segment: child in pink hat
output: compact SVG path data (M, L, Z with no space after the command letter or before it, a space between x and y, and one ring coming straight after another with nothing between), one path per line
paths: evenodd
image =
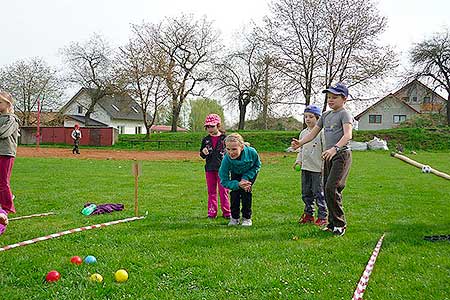
M221 208L223 217L229 219L231 215L228 190L221 185L218 173L225 151L225 142L224 144L225 134L221 127L221 119L219 115L215 114L209 114L205 120L204 127L208 134L207 136L203 138L200 150L200 156L206 160L205 169L208 194L208 218L216 218L218 209L217 196L217 188L219 191Z

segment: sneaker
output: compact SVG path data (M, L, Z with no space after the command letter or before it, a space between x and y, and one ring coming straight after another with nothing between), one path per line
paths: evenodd
M334 229L333 225L329 224L326 225L326 226L322 228L323 231L327 231L332 232L334 231Z
M246 227L252 226L252 220L250 219L243 218L242 222L242 226L248 226Z
M231 218L229 224L228 222L228 226L234 226L239 225L240 221L241 220L237 219Z
M345 225L344 227L334 227L333 232L334 235L339 236L343 236L345 233L346 229Z
M314 223L316 225L320 227L327 225L327 223L328 223L326 219L319 218L318 217Z
M301 224L312 223L314 223L314 217L305 213L303 213L299 221L297 221Z

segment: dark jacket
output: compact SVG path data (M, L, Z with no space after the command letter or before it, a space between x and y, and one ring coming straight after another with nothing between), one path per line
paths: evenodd
M226 150L224 140L227 136L224 134L220 135L215 148L213 148L212 139L210 135L203 138L202 143L200 149L200 156L204 159L206 159L205 171L218 171L220 167L222 160ZM207 155L203 155L205 154L201 151L206 147L210 153Z

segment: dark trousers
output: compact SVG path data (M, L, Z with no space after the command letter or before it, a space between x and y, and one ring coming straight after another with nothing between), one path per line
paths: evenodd
M247 192L240 188L230 192L231 199L230 203L231 213L231 217L234 219L240 219L240 203L242 200L242 217L247 219L251 219L252 213L252 192ZM231 180L235 180L240 181L242 178L242 174L237 174L231 173ZM256 175L255 178L251 179L252 185L253 185L256 179Z
M78 153L76 154L80 154L79 149L79 140L74 140L74 144L73 151L72 149L73 154Z
M342 192L345 187L346 182L352 162L352 155L350 150L344 150L339 152L329 161L325 161L324 166L324 178L325 198L328 210L328 222L330 226L337 227L342 227L346 226L346 222L343 209L342 200Z
M315 172L304 170L302 170L301 182L302 192L302 199L305 204L304 213L314 217L314 209L315 211L314 203L315 201L318 208L318 213L317 217L321 219L326 219L327 215L327 211L325 199L323 192L322 183L322 176L320 172Z

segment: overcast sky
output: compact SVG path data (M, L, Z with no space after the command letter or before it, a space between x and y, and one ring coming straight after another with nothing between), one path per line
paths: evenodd
M1 45L0 66L8 65L17 60L38 56L43 58L51 65L61 67L61 59L58 54L59 49L74 41L82 41L87 39L95 32L103 34L113 47L125 43L128 37L130 25L144 21L157 22L166 16L176 16L182 13L192 13L199 17L205 15L215 22L215 26L222 32L224 42L228 42L233 33L252 20L259 22L264 15L268 13L268 0L262 0L132 0L122 1L114 0L0 0L1 14L0 21ZM381 15L388 17L388 27L382 38L383 42L393 45L400 54L403 65L407 63L407 53L412 44L420 41L445 27L450 27L450 0L379 0L378 5Z
M2 13L0 20L2 43L0 61L0 66L14 62L15 60L38 56L42 57L51 64L59 64L58 50L72 41L82 41L86 39L94 32L102 33L113 45L119 45L125 42L129 34L129 24L144 21L157 22L165 16L179 15L181 13L193 13L198 16L205 15L215 23L222 33L225 41L230 37L232 33L251 20L259 21L268 11L268 0L229 0L225 1L205 0L129 0L125 1L111 0L0 0ZM439 31L445 26L450 26L450 1L444 0L429 0L425 1L413 0L379 0L378 5L381 14L388 17L388 27L386 32L383 36L383 40L395 46L398 51L407 52L412 43L420 41L434 32Z

